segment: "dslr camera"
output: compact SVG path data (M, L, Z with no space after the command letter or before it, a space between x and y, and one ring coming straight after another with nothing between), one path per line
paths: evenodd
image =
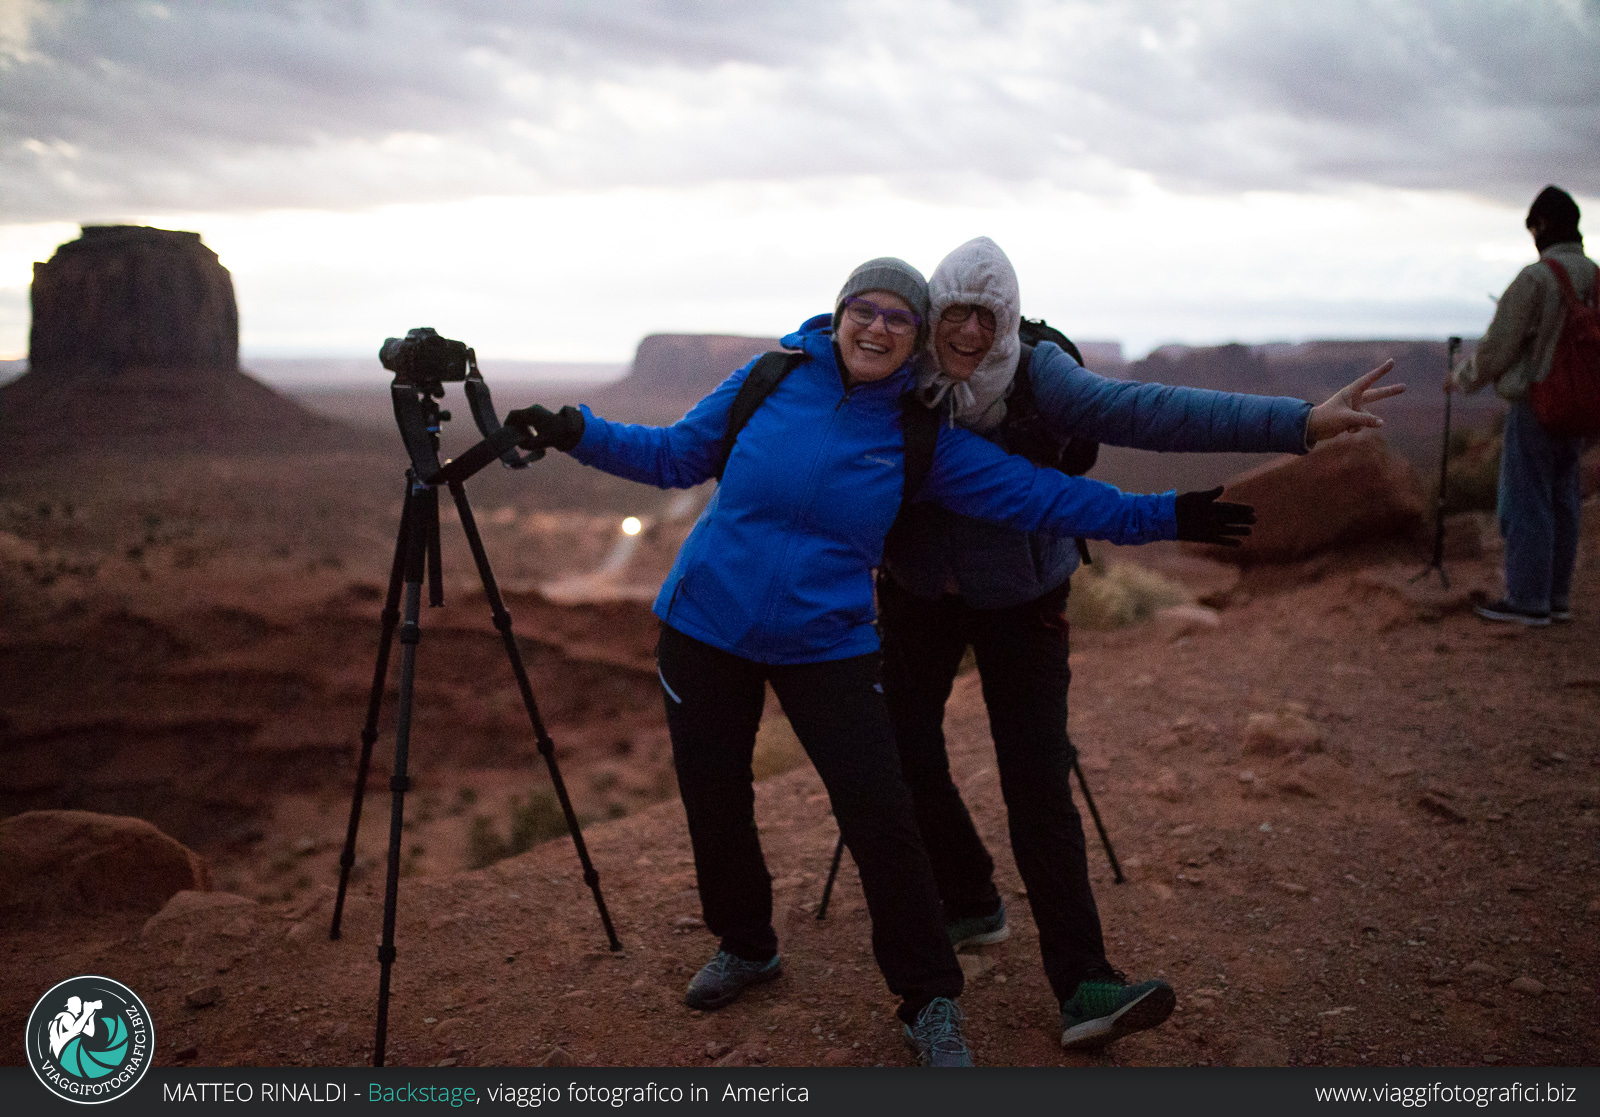
M504 428L495 412L488 386L479 371L474 350L462 341L441 337L434 328L422 327L409 330L404 338L388 337L378 352L383 367L394 374L391 396L397 423L417 478L430 485L442 470L438 458L440 427L452 417L434 401L445 398L445 382L462 382L472 415L484 441L462 457L468 463L463 478L498 457L507 468L520 469L544 456L542 447L523 455L517 446L523 436L516 428Z
M394 373L397 382L422 387L449 382L461 382L467 379L469 350L464 342L443 337L433 328L423 327L409 330L404 338L389 337L380 348L379 357L384 368Z

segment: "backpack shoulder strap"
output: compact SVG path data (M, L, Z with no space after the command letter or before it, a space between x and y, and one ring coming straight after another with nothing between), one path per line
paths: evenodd
M720 482L738 436L754 413L784 378L806 358L803 352L773 351L764 354L757 360L738 390L730 409L728 426L722 439L714 475Z
M1007 397L1007 413L1034 414L1037 409L1031 382L1031 363L1035 350L1035 346L1023 343L1011 390Z
M1590 297L1587 301L1579 297L1569 274L1565 267L1553 258L1544 258L1540 261L1548 266L1555 276L1562 291L1564 302L1570 307L1587 307L1591 309L1600 304L1600 269L1598 269Z
M935 454L940 420L938 410L928 407L911 391L901 397L902 423L904 442L904 477L900 512L901 516L918 494L931 470Z
M1564 266L1554 259L1546 257L1542 258L1540 262L1546 265L1555 277L1562 294L1565 303L1582 305L1582 300L1578 297L1571 279Z

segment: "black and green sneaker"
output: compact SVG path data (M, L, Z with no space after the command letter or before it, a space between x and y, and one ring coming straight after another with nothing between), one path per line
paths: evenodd
M1112 971L1107 975L1082 980L1072 998L1061 1008L1062 1046L1068 1050L1096 1050L1132 1033L1156 1027L1168 1019L1175 1007L1175 995L1170 985L1158 979L1131 985L1119 971Z

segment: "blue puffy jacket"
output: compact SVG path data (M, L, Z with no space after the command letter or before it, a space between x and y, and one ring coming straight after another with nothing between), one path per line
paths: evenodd
M1052 342L1043 342L1035 350L1028 374L1041 416L1058 435L1083 437L1109 444L1159 451L1217 451L1305 453L1305 426L1312 405L1302 400L1116 380L1093 374ZM1031 532L938 509L912 517L892 541L886 561L897 582L915 597L934 598L953 585L969 606L982 609L1004 608L1030 601L1063 584L1080 562L1074 542L1057 534ZM1004 423L990 435L1003 445Z
M828 315L812 318L782 343L807 355L756 410L736 441L721 483L682 547L653 608L658 618L694 638L748 659L775 664L814 662L865 654L877 650L871 571L881 562L884 538L901 503L904 473L900 397L912 384L910 364L883 380L847 388L836 358ZM1023 530L1041 529L1128 544L1175 537L1175 494L1125 495L1108 484L1039 468L962 429L940 428L932 465L920 496L967 515L994 519ZM734 373L673 426L655 427L609 422L584 409L585 431L572 456L613 474L660 487L691 487L712 478L734 397L754 361Z

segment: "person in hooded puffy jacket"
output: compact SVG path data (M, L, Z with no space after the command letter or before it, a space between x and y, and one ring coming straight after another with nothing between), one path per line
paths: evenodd
M948 936L957 948L1001 941L1010 935L1005 908L993 879L993 863L951 778L942 729L944 709L965 650L972 646L989 715L1013 853L1037 927L1045 970L1061 1009L1061 1042L1067 1049L1091 1049L1165 1021L1175 1005L1174 991L1162 980L1131 983L1109 963L1089 877L1084 833L1069 782L1075 756L1067 734L1068 632L1063 610L1079 555L1071 537L976 519L955 509L919 505L890 537L879 587L886 692L898 748L946 914ZM1060 440L1073 436L1148 450L1305 452L1317 441L1382 423L1364 404L1404 391L1402 386L1373 387L1394 362L1371 371L1316 408L1304 401L1107 379L1085 370L1059 346L1045 341L1033 351L1028 373L1040 420ZM930 280L931 358L921 370L917 392L955 425L1004 447L1021 438L1008 423L1007 403L1022 354L1019 286L1011 262L994 242L982 236L958 247L941 262Z
M720 939L716 954L691 980L684 1000L693 1008L716 1009L781 973L770 886L755 823L751 757L768 682L826 787L842 835L858 866L870 914L875 958L900 1007L906 1038L925 1065L971 1066L957 1005L964 978L945 929L939 896L902 775L882 691L872 580L888 530L900 507L904 482L902 396L914 385L913 358L926 332L927 288L923 276L903 261L881 257L855 269L839 294L833 315L812 318L782 343L804 355L738 432L719 485L679 552L653 608L662 623L658 663L681 798L686 813L706 927ZM960 428L940 428L921 495L965 515L993 519L1021 531L1051 531L1131 543L1182 537L1218 539L1244 533L1249 509L1215 503L1215 494L1127 495L1104 483L1043 470ZM715 476L732 403L754 360L669 427L611 423L586 408L523 408L506 421L530 430L530 438L613 474L661 487L693 487Z

